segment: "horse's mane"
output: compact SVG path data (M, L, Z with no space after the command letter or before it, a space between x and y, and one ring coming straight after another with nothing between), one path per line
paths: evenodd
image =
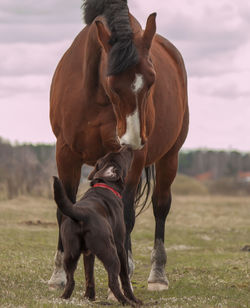
M111 46L111 49L109 54L107 75L113 75L118 74L124 71L128 68L138 63L138 54L135 46L133 42L133 34L129 20L129 12L127 4L127 0L83 0L83 6L82 4L84 20L89 26L98 15L104 15L111 33L111 38L109 42Z

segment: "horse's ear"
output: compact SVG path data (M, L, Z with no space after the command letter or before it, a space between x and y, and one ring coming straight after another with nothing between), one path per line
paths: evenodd
M148 18L147 21L145 31L144 29L143 39L147 48L150 49L153 38L156 32L156 13L152 13Z
M107 53L110 51L111 47L109 43L111 37L110 34L104 25L101 21L97 20L96 22L95 20L96 28L97 26L98 38L99 40L102 45Z

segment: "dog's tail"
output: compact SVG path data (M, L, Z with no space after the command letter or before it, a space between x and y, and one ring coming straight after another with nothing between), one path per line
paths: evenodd
M84 218L82 211L76 206L75 206L67 196L66 192L62 183L59 178L58 178L54 176L54 186L53 184L54 190L54 199L58 207L64 215L68 216L74 220L78 221L82 221Z

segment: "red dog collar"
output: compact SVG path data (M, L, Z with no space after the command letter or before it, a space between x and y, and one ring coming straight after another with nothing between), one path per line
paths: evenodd
M115 190L109 186L103 183L97 183L92 186L94 187L98 187L105 188L111 191L118 197L121 199L122 199L122 196Z

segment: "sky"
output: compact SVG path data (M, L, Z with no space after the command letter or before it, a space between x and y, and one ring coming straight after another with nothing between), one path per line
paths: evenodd
M184 59L188 75L188 87L190 111L190 127L188 137L184 145L185 149L201 148L250 151L250 0L222 0L218 1L200 0L127 0L131 12L140 22L144 29L147 17L151 12L157 12L157 32L171 41L180 51ZM84 26L81 9L81 0L45 0L41 1L27 0L0 0L0 136L12 142L54 143L56 140L51 130L49 120L49 90L52 77L58 62L73 40Z

